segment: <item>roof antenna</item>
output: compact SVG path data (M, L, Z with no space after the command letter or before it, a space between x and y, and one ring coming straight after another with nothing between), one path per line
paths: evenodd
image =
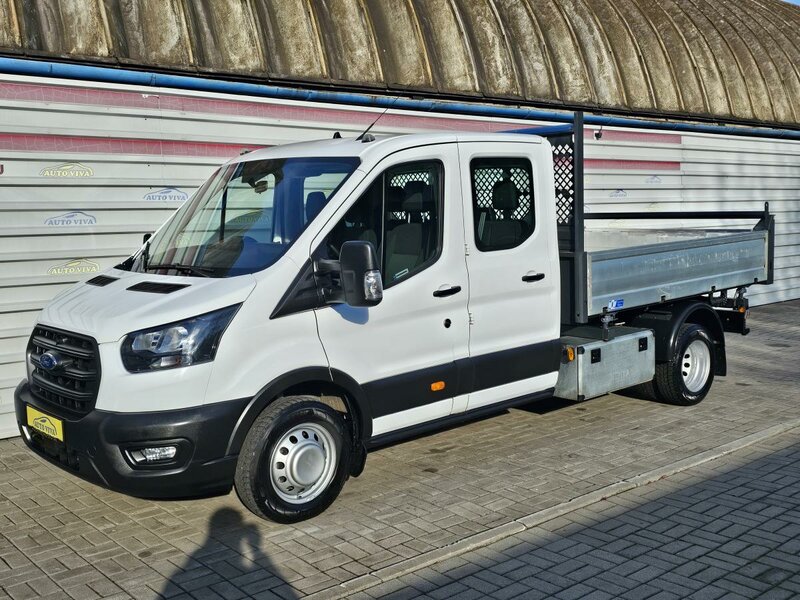
M335 131L333 135L333 139L341 139L342 137L340 132L339 131Z
M365 143L371 142L375 140L374 136L368 133L372 128L386 113L397 100L399 98L395 97L394 101L388 106L356 139L356 141L361 141Z

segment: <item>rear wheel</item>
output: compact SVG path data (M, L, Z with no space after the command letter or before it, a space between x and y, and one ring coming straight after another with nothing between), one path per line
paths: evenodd
M283 523L297 522L320 514L335 500L348 476L351 444L348 428L340 413L311 396L292 396L278 399L261 413L252 426L244 442L237 465L235 487L239 498L248 509L261 517Z
M705 328L696 324L684 324L679 330L672 356L669 362L657 364L654 381L654 387L658 398L667 403L686 406L697 404L705 398L713 382L716 365L715 343Z

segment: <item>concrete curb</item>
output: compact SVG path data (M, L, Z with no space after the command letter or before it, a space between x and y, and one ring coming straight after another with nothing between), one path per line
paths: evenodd
M480 548L538 526L551 520L619 494L651 483L717 459L762 441L800 427L800 418L792 421L767 428L734 441L604 487L574 498L562 503L470 536L452 544L426 552L315 593L306 597L312 600L337 600L368 589L464 553Z

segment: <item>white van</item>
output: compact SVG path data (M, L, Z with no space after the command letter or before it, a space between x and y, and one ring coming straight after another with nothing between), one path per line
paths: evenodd
M769 280L771 243L768 211L753 230L659 245L668 254L659 268L657 249L636 265L636 252L659 244L593 252L566 247L561 228L583 228L582 205L569 221L559 212L568 192L553 180L560 167L555 143L537 135L444 133L375 138L369 135L281 146L245 154L223 165L129 260L57 296L42 312L27 349L28 377L15 392L16 415L23 438L34 451L75 474L115 490L142 497L190 497L236 489L243 503L255 514L285 523L312 517L331 505L349 476L362 473L368 447L460 419L555 394L578 400L641 383L661 400L683 404L699 402L724 368L724 330L746 331L744 286ZM691 254L695 275L666 268L678 253ZM603 291L603 272L612 274L615 264L640 286L609 276L617 288ZM709 292L738 287L741 291L731 300ZM636 268L657 272L661 280L649 282Z

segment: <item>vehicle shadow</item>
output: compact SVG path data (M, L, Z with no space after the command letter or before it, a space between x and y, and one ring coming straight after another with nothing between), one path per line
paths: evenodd
M256 525L246 522L238 510L228 507L223 507L216 510L209 519L207 534L201 546L191 554L181 569L169 577L160 593L162 597L167 598L189 594L193 597L247 597L271 591L288 600L301 597L279 574L278 570L268 555L264 553L262 535Z
M490 420L509 413L512 410L520 410L541 415L573 406L577 402L554 397L540 399L517 405L512 408L501 408L477 411L474 415L465 414L454 420L433 425L430 429L424 429L418 433L403 435L397 438L390 438L370 445L370 451L398 446L413 441L430 437L471 424L486 420Z

